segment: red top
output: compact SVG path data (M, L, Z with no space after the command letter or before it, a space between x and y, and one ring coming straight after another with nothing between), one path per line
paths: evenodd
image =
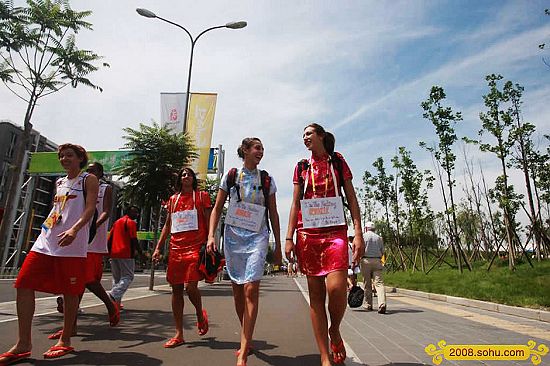
M171 234L170 241L170 249L183 249L183 248L200 244L206 244L208 233L205 213L205 209L212 208L209 193L199 190L195 196L195 208L197 209L198 223L198 230L180 232ZM172 195L168 202L168 213L169 215L175 212L193 209L193 196L196 192L182 193L178 200L179 193Z
M305 187L304 199L328 197L335 197L337 196L328 158L329 156L327 155L319 159L315 159L312 155L309 161L309 168L302 171L301 173L304 185L307 179L307 187ZM352 173L347 163L339 152L335 152L342 162L342 174L344 181L352 179ZM301 229L303 226L301 209L300 207L297 217L297 229ZM299 185L298 172L298 165L294 168L293 183ZM339 188L343 186L343 182L340 182L340 174L335 166L334 171ZM334 228L315 228L307 230L313 232L323 232ZM314 198L313 181L315 182L315 196ZM313 172L314 179L312 181L311 172ZM342 189L340 194L345 194Z
M110 236L112 236L112 244L110 257L113 258L128 259L133 257L131 245L131 239L137 239L137 225L127 214L116 221L113 225L110 232Z

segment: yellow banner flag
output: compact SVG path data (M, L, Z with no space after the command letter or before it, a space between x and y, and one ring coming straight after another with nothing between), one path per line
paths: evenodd
M211 143L216 102L217 100L217 94L213 93L191 93L187 124L187 131L190 137L195 139L195 144L199 157L192 164L192 169L196 172L199 179L206 179Z

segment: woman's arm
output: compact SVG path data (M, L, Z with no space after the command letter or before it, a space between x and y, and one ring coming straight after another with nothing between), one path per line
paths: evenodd
M268 201L269 218L271 223L272 231L274 235L276 245L274 253L274 264L281 265L282 261L281 245L280 236L280 223L279 216L277 208L276 199L276 193L270 195Z
M218 249L215 242L215 232L219 222L225 201L227 198L228 193L221 189L219 189L214 207L210 215L207 246L207 252L212 253Z
M170 200L167 209L167 217L164 225L159 239L157 243L154 251L152 257L155 262L158 262L160 258L160 250L165 242L171 229L171 219Z
M351 214L354 227L353 252L353 257L352 266L356 266L359 262L364 253L365 247L362 231L361 218L360 211L355 192L351 179L349 179L344 181L344 185L343 186L345 195L348 202L349 208Z
M294 248L295 246L293 238L297 223L297 218L300 205L300 201L301 189L300 185L295 183L293 191L293 197L290 211L287 231L285 239L285 256L291 263L294 259Z
M86 197L85 208L81 216L71 228L63 232L58 235L59 241L59 246L67 246L71 244L75 238L79 230L92 219L95 211L99 185L97 179L94 175L88 174L85 179L85 183Z

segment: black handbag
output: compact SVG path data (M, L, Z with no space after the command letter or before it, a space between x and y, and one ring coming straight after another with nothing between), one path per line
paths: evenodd
M348 305L352 308L356 308L361 306L363 302L364 298L364 291L361 287L357 286L353 286L350 290L348 296Z

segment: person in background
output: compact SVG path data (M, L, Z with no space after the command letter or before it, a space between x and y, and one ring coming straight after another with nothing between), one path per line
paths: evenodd
M64 295L64 322L63 331L56 344L48 349L43 355L47 359L59 358L75 350L70 344L79 301L79 296L84 290L86 274L86 258L89 239L90 221L94 215L98 191L98 181L95 176L81 171L87 165L88 159L87 152L82 146L68 143L58 146L58 159L67 175L57 180L53 206L51 211L42 225L42 230L22 266L14 285L17 290L18 340L10 350L0 355L0 365L8 365L30 357L32 345L31 329L35 308L35 291Z
M141 249L138 244L137 235L137 225L135 221L139 216L139 207L131 205L127 208L126 214L115 222L111 229L108 241L108 245L110 249L111 265L111 269L113 278L112 283L112 288L108 293L111 298L120 306L123 297L134 279L135 263L134 259L136 251L141 255Z
M96 232L91 242L88 246L88 251L86 261L86 288L100 299L105 305L109 314L109 320L110 326L116 326L120 319L120 312L116 302L112 301L101 284L101 280L103 272L103 257L108 254L107 237L108 217L109 219L112 202L112 189L109 183L104 180L104 172L102 164L95 162L88 165L87 172L97 177L99 181L99 188L96 209L98 214L96 222ZM62 335L63 329L61 329L47 337L50 339L57 339ZM57 302L58 306L57 310L63 313L63 297L58 297ZM77 331L76 317L73 332L74 336ZM82 300L83 294L81 294L79 301Z
M264 171L259 170L258 166L264 155L264 148L262 142L257 137L250 137L243 140L237 151L238 155L243 161L243 166L239 169L234 168L224 175L221 182L216 201L210 221L207 251L212 254L217 249L214 236L226 198L230 196L229 207L225 220L224 241L224 251L228 273L232 283L235 309L241 324L240 337L240 349L236 352L237 358L237 365L245 365L251 347L251 343L258 312L260 280L263 276L269 241L269 232L267 218L265 211L267 210L276 245L274 251L275 263L281 265L280 226L276 203L276 186L273 178ZM250 220L242 220L246 216Z
M346 351L340 331L340 325L347 307L347 279L348 259L347 230L344 214L340 193L342 187L348 203L352 218L354 230L352 266L356 266L363 254L364 248L359 207L352 181L352 173L342 155L334 151L335 137L316 122L305 127L302 138L305 146L311 153L310 159L300 161L295 167L293 181L294 185L293 196L286 238L285 251L287 259L293 258L295 251L301 272L307 276L310 304L310 314L312 325L323 366L331 366L331 361L337 364L343 363L346 357ZM314 207L335 207L329 222L326 217L316 220L325 211ZM330 321L329 328L325 303L327 295ZM307 204L311 209L303 209L301 204ZM296 229L296 245L293 237Z
M168 213L165 223L153 254L153 260L157 263L160 259L161 249L170 233L168 268L166 277L172 288L172 308L176 329L176 334L164 344L164 348L174 348L184 343L183 331L184 287L192 304L194 305L197 318L197 329L200 336L205 336L209 329L207 312L203 307L201 295L197 282L204 279L203 273L199 270L200 254L201 247L206 244L208 233L208 228L211 210L211 202L208 192L199 190L196 174L191 168L185 167L179 173L176 187L180 192L171 196L167 204Z
M367 222L365 225L365 234L364 238L366 243L366 248L365 253L361 261L361 271L364 280L365 300L364 308L368 311L373 310L373 299L372 282L374 279L374 286L376 290L378 302L378 313L382 314L386 314L386 298L385 289L383 281L383 274L384 266L382 262L382 258L384 255L384 247L382 238L377 234L375 232L375 226L373 222Z

